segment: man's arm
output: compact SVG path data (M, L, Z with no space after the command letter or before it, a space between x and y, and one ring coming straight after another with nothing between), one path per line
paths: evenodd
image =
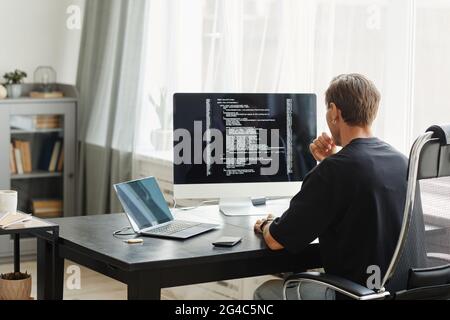
M289 208L278 219L271 216L255 224L255 231L262 234L268 247L274 250L286 249L292 252L296 253L301 251L315 239L321 235L326 231L336 218L336 214L341 210L341 198L340 187L336 182L335 173L338 169L329 161L323 161L305 177L302 186L301 191L294 196L290 202Z
M270 233L269 228L274 218L271 214L265 219L261 220L257 220L257 221L254 228L256 233L258 233L262 234L266 244L272 250L280 250L284 248L283 244L282 246L278 241L276 241Z

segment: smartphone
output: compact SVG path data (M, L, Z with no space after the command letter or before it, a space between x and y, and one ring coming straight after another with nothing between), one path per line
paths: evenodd
M212 243L214 246L221 247L232 247L239 243L243 239L240 237L222 237Z

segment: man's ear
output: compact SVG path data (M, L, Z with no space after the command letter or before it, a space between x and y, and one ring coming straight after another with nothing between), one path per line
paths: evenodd
M333 102L331 102L330 104L331 114L330 112L331 118L331 120L334 121L334 120L339 121L341 118L341 112Z

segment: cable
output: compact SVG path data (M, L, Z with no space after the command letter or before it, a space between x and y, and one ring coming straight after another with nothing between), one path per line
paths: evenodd
M113 237L120 239L123 239L120 237L125 236L137 235L136 234L134 231L129 233L122 233L125 231L131 229L130 225L119 230L114 231L113 233Z

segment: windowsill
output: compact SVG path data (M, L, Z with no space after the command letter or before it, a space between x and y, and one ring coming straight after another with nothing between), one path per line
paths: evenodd
M134 154L134 159L138 161L142 161L145 162L161 164L169 166L173 166L173 156L172 151L152 151L154 152L142 153L138 153Z

